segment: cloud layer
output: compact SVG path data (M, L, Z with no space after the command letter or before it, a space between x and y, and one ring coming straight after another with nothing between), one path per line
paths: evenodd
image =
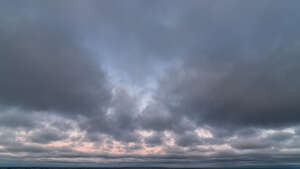
M300 108L298 103L300 99L299 60L299 2L295 1L286 2L270 0L245 2L232 0L224 2L214 1L125 1L64 1L58 2L48 1L38 2L33 0L25 3L16 1L1 1L0 6L0 136L0 164L35 164L48 165L71 164L117 166L230 166L253 165L299 165L300 145L297 141L300 137Z

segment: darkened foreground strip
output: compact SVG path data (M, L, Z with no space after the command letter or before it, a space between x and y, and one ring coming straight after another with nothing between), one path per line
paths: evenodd
M214 167L196 168L197 167L193 168L171 167L0 167L0 169L300 169L300 167L298 166L274 166L262 167L258 166L256 167L252 167L246 166L248 167L220 167Z

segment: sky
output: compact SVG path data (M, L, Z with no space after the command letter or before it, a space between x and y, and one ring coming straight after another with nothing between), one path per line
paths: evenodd
M190 167L300 165L300 28L300 0L251 0L246 1L236 0L150 0L43 0L1 0L0 8L0 165L32 165L55 166L61 165L104 166L147 166Z

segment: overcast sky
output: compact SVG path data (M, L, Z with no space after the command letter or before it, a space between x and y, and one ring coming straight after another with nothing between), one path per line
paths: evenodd
M236 0L180 0L54 0L1 0L0 5L0 165L37 165L54 166L67 164L90 166L221 166L276 165L300 165L300 0L250 0L246 1Z

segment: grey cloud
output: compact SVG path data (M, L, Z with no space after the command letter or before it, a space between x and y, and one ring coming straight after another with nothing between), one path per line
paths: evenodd
M186 57L182 57L179 62L170 67L169 71L166 75L160 82L160 87L157 92L158 97L163 103L169 107L169 111L179 116L186 116L200 124L207 124L224 128L237 129L231 126L277 127L298 124L300 120L297 115L300 109L297 99L299 101L299 67L297 63L299 62L298 39L294 36L299 34L296 23L299 18L298 10L294 6L297 4L289 3L282 3L279 1L265 1L262 4L254 2L244 3L236 3L220 12L225 20L225 23L218 19L214 20L213 13L206 18L214 23L211 24L212 32L207 30L205 37L209 38L203 46L201 38L195 38L199 45L194 49L190 48L189 52ZM243 22L246 22L249 27L244 29ZM272 16L274 15L279 17L275 20ZM283 4L284 9L280 8Z
M7 152L16 153L21 152L36 153L40 153L49 151L49 149L36 145L27 145L22 143L17 139L17 135L16 132L9 130L8 131L4 130L5 131L0 132L0 137L2 138L0 142L0 145L3 146L4 151Z
M284 141L289 140L293 137L293 134L288 132L277 132L273 134L268 137L268 139L269 139L275 142L280 142Z
M1 41L0 74L1 78L0 85L0 103L7 107L17 107L17 113L5 114L1 113L3 124L7 126L18 125L22 127L34 128L40 117L55 114L70 119L77 120L82 117L89 118L96 116L101 119L111 101L111 91L112 87L101 67L101 58L96 56L88 49L84 46L84 42L74 26L71 19L64 16L59 17L59 13L55 13L55 9L46 8L42 12L42 4L31 1L25 4L21 3L17 5L17 2L4 2L2 4L10 10L1 11L1 21L3 24L0 28ZM53 133L50 138L55 139ZM48 142L45 140L38 140L42 142ZM21 6L22 10L18 10Z
M164 134L159 132L157 134L157 132L155 133L150 136L145 138L144 141L147 145L148 146L153 146L162 145L164 140Z
M143 149L143 146L139 144L132 144L134 145L129 145L125 146L125 149L127 153L133 152L137 150Z
M275 151L279 150L284 147L287 148L297 139L292 133L284 131L275 131L274 133L264 134L257 134L253 136L249 137L245 137L242 135L235 135L236 139L229 139L227 142L233 147L237 149L251 150L256 149L262 150L265 149L269 149L269 151Z
M102 107L110 100L110 91L105 75L99 67L99 60L91 56L90 52L85 49L80 43L78 38L73 36L71 28L62 26L59 20L53 20L50 18L28 17L23 19L21 14L8 14L7 21L11 17L15 17L16 23L5 24L0 33L2 45L1 46L0 70L1 76L0 90L1 94L0 99L1 103L12 106L19 106L26 109L33 110L52 111L63 112L68 114L89 113L97 111L101 112ZM12 27L16 29L11 30Z
M191 132L187 132L185 133L176 135L175 140L176 140L176 144L179 146L186 147L198 145L201 145L202 143L201 139L199 137L196 133Z
M262 141L264 140L255 139L257 140L250 139L246 139L248 140L239 140L235 141L230 145L234 147L234 148L241 149L261 149L270 148L271 146L271 144L267 142Z
M38 119L39 117L34 114L30 114L21 117L19 114L22 113L26 113L26 112L20 109L16 108L4 108L0 110L1 111L0 116L0 127L7 128L16 129L18 128L29 129L29 130L38 126L39 126ZM36 120L33 120L34 119Z
M0 141L0 145L3 147L1 151L5 153L10 153L16 156L16 158L23 155L23 153L28 154L22 157L25 159L26 158L31 158L37 156L49 154L59 154L75 152L69 147L55 147L43 146L39 144L25 143L21 140L26 138L24 134L23 136L18 134L19 130L8 129L10 130L1 130L0 133L1 140Z
M49 143L53 141L57 141L62 140L67 138L67 134L57 129L51 128L47 128L45 129L41 129L37 131L35 131L31 134L29 138L26 139L28 139L32 142L36 143L45 144Z
M177 121L176 117L173 117L171 113L165 108L162 105L158 104L152 104L148 106L143 110L142 116L140 116L140 118L141 126L146 129L154 130L159 131L163 130L170 129L176 124L175 122Z
M185 152L183 148L184 147L176 146L164 146L163 148L166 153L171 155L178 156L180 159L180 155L184 154Z
M244 128L242 129L237 131L235 134L241 137L245 137L245 138L258 136L259 135L261 134L261 130L257 128Z
M87 136L88 137L94 138L94 140L100 139L102 138L97 136L98 132L103 133L110 135L114 139L121 141L128 142L139 142L140 140L139 135L135 132L139 127L136 122L137 110L137 102L135 97L130 95L125 89L119 88L115 88L113 96L108 109L106 113L100 116L95 116L92 118L88 118L79 124L84 130L88 131Z
M300 127L298 126L296 127L295 128L295 133L298 135L300 135Z
M153 130L159 132L167 130L172 131L179 132L186 132L184 131L195 129L195 125L192 121L187 119L180 116L175 115L174 112L170 111L167 107L159 102L159 100L155 100L157 101L148 105L137 118L139 121L138 120L139 125L142 129L149 130Z
M42 153L49 152L50 150L50 149L39 146L29 145L20 145L22 144L18 145L10 146L5 147L5 150L12 153L18 153L22 152L31 153Z
M103 61L106 62L104 66L112 68L116 71L124 73L137 83L146 79L155 71L155 66L151 63L159 63L167 61L172 55L177 53L174 50L178 42L173 35L177 33L172 31L164 24L168 19L168 3L160 2L135 1L135 0L127 2L119 1L112 2L108 1L97 1L91 0L86 2L76 1L66 1L58 3L50 1L42 3L37 3L30 1L31 8L46 16L63 22L59 24L68 24L72 26L72 30L81 31L78 33L84 35L83 39L88 41L88 47L104 55ZM165 47L172 44L172 47Z

